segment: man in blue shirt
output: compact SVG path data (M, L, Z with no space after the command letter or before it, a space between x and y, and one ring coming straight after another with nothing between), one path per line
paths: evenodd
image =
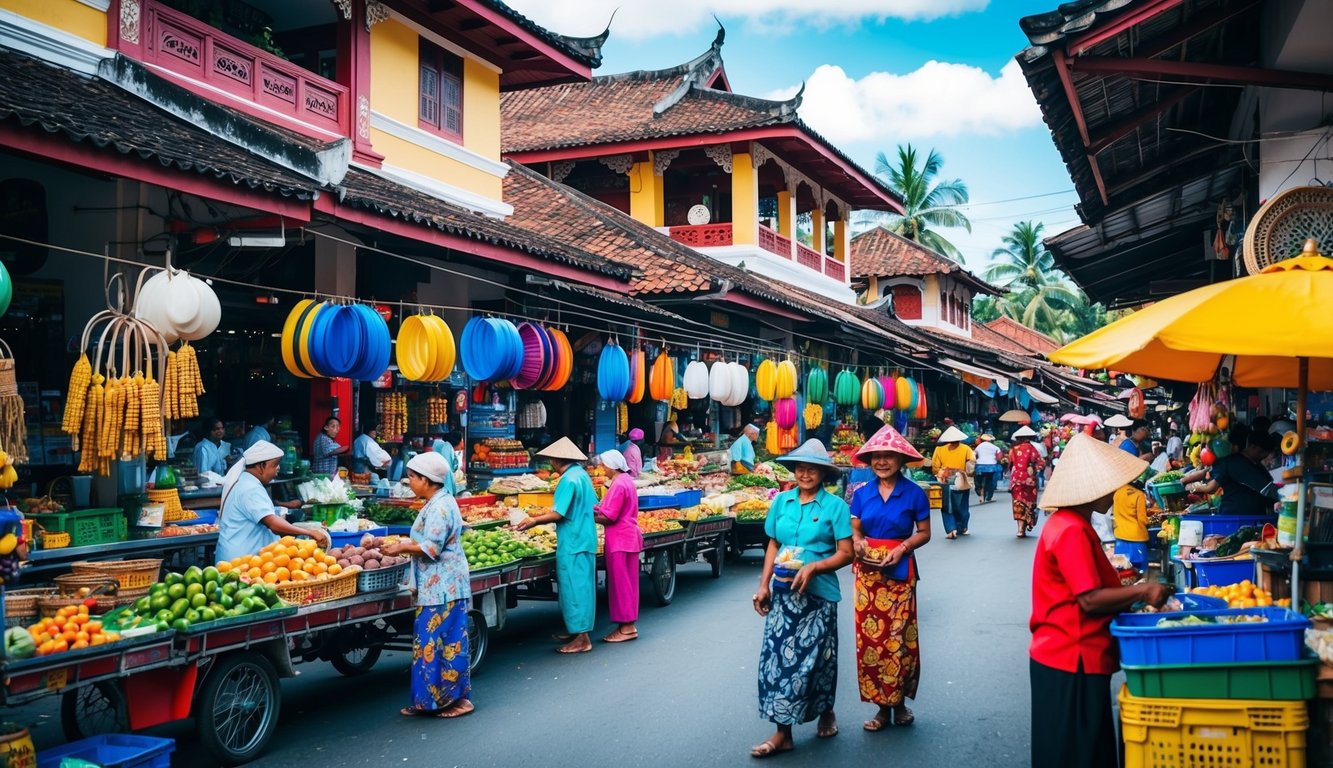
M246 433L241 442L239 447L243 451L247 450L256 443L260 441L265 441L272 442L272 437L269 428L273 426L274 418L270 415L260 415L252 421L251 429Z
M224 479L222 497L218 519L218 541L216 551L218 561L230 561L244 555L253 555L282 535L312 536L326 548L330 545L329 535L322 530L299 528L288 522L276 513L274 504L266 487L276 477L283 451L268 441L260 441L245 452L241 460L237 461Z
M1127 437L1120 443L1119 448L1137 457L1141 454L1140 444L1147 438L1149 431L1146 422L1137 419L1130 428Z
M197 472L211 472L220 476L225 474L227 470L226 461L231 446L222 440L225 435L225 428L221 419L214 419L206 423L207 427L202 437L194 449L193 460Z
M733 474L739 475L748 474L754 470L755 462L755 453L753 442L759 435L759 428L752 424L747 424L742 431L741 435L734 442L730 450L730 458Z

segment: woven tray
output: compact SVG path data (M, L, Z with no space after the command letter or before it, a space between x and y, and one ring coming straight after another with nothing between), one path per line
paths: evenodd
M146 590L157 582L163 560L158 558L100 562L81 561L70 564L73 574L79 575L86 574L90 575L99 574L115 578L119 584L122 595L128 590Z
M113 575L98 573L72 573L55 577L53 580L60 596L76 596L80 589L86 588L113 595L119 591L119 582Z
M39 599L38 603L39 615L44 618L55 616L59 609L64 607L82 605L89 597L57 596L48 598ZM95 598L97 604L89 610L94 614L103 614L112 610L119 606L119 602L115 596L102 595Z
M358 577L362 572L359 567L353 566L337 576L321 581L306 581L292 582L275 586L277 593L282 600L290 604L303 605L334 600L352 596L357 592Z
M43 598L57 597L57 589L46 587L41 588L33 588L6 590L4 595L5 599L5 616L9 617L38 616L38 601Z

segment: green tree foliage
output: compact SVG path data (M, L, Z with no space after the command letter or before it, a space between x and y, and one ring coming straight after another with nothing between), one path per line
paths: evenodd
M959 208L969 201L967 186L960 180L942 180L938 178L944 158L932 148L923 160L912 145L898 145L896 157L892 162L884 152L877 153L874 173L900 196L904 204L904 214L887 213L876 216L876 223L899 235L932 249L959 263L964 263L964 257L955 245L940 233L940 229L958 227L971 231L971 223Z

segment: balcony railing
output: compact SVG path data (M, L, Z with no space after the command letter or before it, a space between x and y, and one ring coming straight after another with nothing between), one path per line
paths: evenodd
M732 224L727 222L703 225L675 226L669 228L669 235L672 239L695 248L729 246L733 244Z
M758 228L759 247L788 260L793 259L792 240L761 224Z
M847 266L842 262L834 258L828 256L824 256L823 265L823 271L825 275L844 284L848 282L847 271Z
M143 10L145 31L142 53L144 61L307 124L345 136L349 135L349 90L345 87L224 33L200 21L151 0L146 0Z

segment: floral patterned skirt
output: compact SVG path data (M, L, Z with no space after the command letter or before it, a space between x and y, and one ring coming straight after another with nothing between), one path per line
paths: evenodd
M812 721L833 708L836 696L838 635L837 628L837 603L802 593L774 591L771 598L772 609L766 617L760 655L758 686L760 716L779 725L792 725Z
M468 600L457 600L444 605L418 606L414 628L413 658L411 668L411 686L412 706L418 710L433 711L444 709L456 701L470 697L469 651L467 631Z
M853 565L858 683L861 700L883 706L901 706L906 698L915 698L920 676L920 661L915 582L889 580L877 569L863 568L857 563Z

